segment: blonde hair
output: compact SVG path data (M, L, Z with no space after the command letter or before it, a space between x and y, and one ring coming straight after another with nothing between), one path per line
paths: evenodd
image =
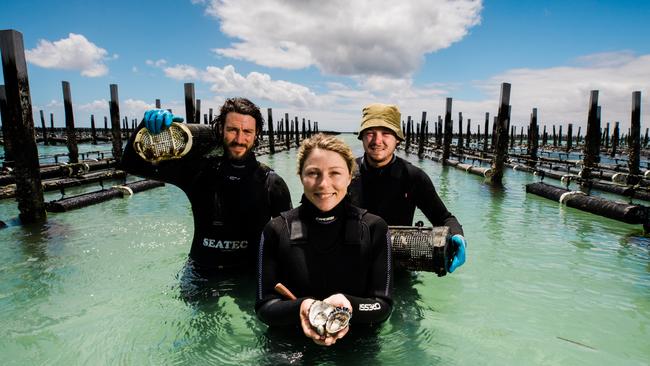
M305 161L312 151L317 148L319 149L332 151L338 153L345 161L351 176L356 168L355 159L351 149L344 141L336 137L319 133L310 138L307 139L302 142L297 155L297 171L298 175L301 175Z

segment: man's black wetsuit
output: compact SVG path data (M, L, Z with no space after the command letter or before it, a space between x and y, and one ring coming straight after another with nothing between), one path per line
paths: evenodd
M164 161L154 166L144 160L132 149L132 138L126 147L122 162L122 168L130 173L174 184L185 192L191 204L194 221L194 235L189 256L197 269L219 269L240 267L245 264L248 270L254 271L260 237L265 224L272 218L292 208L290 193L286 184L281 177L268 167L258 162L252 152L243 160L237 161L218 156L200 156L189 154L181 159Z
M390 241L385 220L349 204L347 198L329 212L322 213L303 196L303 205L285 213L269 222L265 228L260 246L260 253L256 310L259 318L270 326L300 325L299 311L301 302L308 297L320 300L341 292L352 304L352 324L370 324L386 321L392 309L392 277ZM283 299L273 288L280 281L297 296L297 300Z
M463 235L462 227L456 218L449 212L437 193L428 175L421 169L394 155L393 160L386 166L379 168L372 167L364 161L364 157L357 158L356 161L359 168L348 189L353 204L366 209L370 212L383 218L389 225L412 226L415 208L419 208L424 214L433 226L448 226L452 235L459 234Z

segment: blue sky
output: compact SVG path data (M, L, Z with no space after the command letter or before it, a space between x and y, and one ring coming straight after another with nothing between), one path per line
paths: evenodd
M27 57L32 101L37 125L39 109L55 115L55 125L64 126L61 81L70 81L76 126L89 126L90 114L100 121L108 115L109 85L118 83L121 115L140 119L144 110L152 108L156 98L178 115L184 115L184 83L193 82L204 113L218 108L227 96L246 96L263 108L272 107L276 122L286 113L319 122L321 129L356 131L363 105L374 102L399 104L404 120L408 114L419 121L423 110L433 121L444 112L446 97L453 97L453 119L462 111L464 119L472 119L472 130L483 123L485 112L496 113L501 82L512 83L512 122L516 125L527 124L532 108L538 108L540 124L586 125L589 90L598 89L603 123L620 121L625 129L629 124L632 91L642 90L642 129L650 119L650 26L650 1L444 1L367 1L255 0L223 1L193 0L160 1L60 1L9 0L0 2L0 28L22 31Z

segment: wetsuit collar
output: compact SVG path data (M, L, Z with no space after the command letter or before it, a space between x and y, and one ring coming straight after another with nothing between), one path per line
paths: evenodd
M254 172L258 165L256 158L254 153L251 152L242 159L236 160L225 157L224 158L223 170L226 176L231 177L234 179L242 178L251 174Z
M372 166L367 162L365 153L361 160L361 165L360 169L366 173L370 174L372 176L384 176L386 171L392 176L399 177L399 170L394 168L399 165L397 164L398 160L397 156L393 153L393 157L390 162L386 165L382 167L378 168Z
M326 212L320 210L304 196L303 193L301 200L303 217L311 219L316 222L322 224L328 224L333 222L337 220L337 218L342 216L346 213L347 200L348 200L347 196L336 206L330 210Z

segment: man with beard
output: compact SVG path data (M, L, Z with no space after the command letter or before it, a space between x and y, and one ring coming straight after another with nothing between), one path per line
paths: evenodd
M194 233L187 268L194 275L221 273L233 269L238 272L254 272L260 238L264 225L273 217L292 208L290 193L284 180L267 166L258 162L253 151L259 142L264 120L257 106L245 98L226 99L213 125L217 140L223 147L223 156L189 153L181 158L162 161L155 164L147 162L134 151L132 137L126 147L121 167L130 173L174 184L185 192L191 204L194 222ZM143 124L153 135L172 125L172 121L183 121L166 110L150 110L145 113Z
M400 123L401 115L398 106L375 103L364 107L361 125L358 137L362 141L365 155L356 159L358 171L354 176L349 188L353 204L381 217L391 226L412 226L416 206L421 210L433 226L448 226L452 235L452 243L456 245L457 251L447 271L452 272L464 263L466 243L460 223L448 210L436 192L431 180L423 170L396 156L395 149L404 138Z

